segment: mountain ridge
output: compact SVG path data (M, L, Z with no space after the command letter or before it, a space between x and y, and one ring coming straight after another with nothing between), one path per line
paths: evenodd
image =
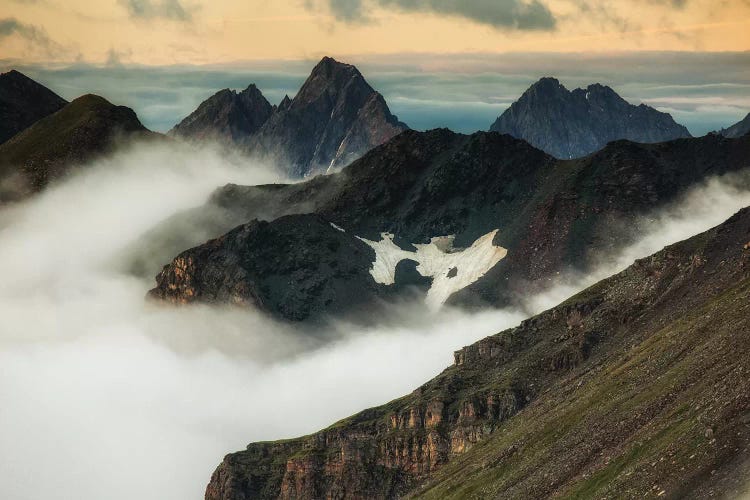
M309 436L275 442L251 443L246 450L227 455L212 476L204 496L208 500L240 500L252 498L395 498L399 497L456 498L576 496L580 498L641 496L648 491L654 496L701 498L701 494L734 493L747 486L731 480L750 454L750 386L748 357L735 351L746 352L748 330L747 299L750 295L750 209L743 209L718 227L668 247L517 326L456 351L453 365L408 395L354 415Z
M92 94L87 94L72 101L58 111L41 119L0 146L0 201L16 201L44 189L52 181L63 176L71 169L99 155L111 152L122 139L163 137L150 131L143 126L132 109L122 106L115 106L102 97Z
M726 137L737 138L743 136L750 133L750 112L743 119L729 127L725 129L723 129L718 133Z
M186 229L178 216L150 234L144 243L150 257L161 253L166 261L183 249L198 245L193 251L200 251L202 234L219 234L255 218L272 222L279 217L296 214L316 214L352 236L379 242L382 233L394 234L394 243L404 251L414 251L414 244L428 244L433 237L453 235L456 248L465 248L494 230L493 245L507 249L507 255L476 280L447 299L449 304L473 307L494 307L513 304L521 290L526 294L545 289L550 278L568 270L585 271L596 262L595 256L615 252L632 241L646 215L670 202L709 176L738 172L749 166L750 138L730 139L714 136L643 145L626 141L616 141L594 155L579 160L557 160L513 137L494 133L478 133L468 136L440 129L428 132L407 131L369 153L338 173L288 185L245 186L228 185L216 191L207 205L182 215L191 229ZM316 284L324 289L336 282L325 278ZM160 279L158 289L175 285ZM193 281L198 275L188 273L180 278ZM287 272L308 272L291 267ZM170 255L166 238L175 252ZM217 286L205 281L200 286ZM175 260L164 269L178 265Z

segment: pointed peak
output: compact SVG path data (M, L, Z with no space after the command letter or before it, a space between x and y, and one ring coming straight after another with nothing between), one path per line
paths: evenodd
M554 77L542 77L536 82L531 86L532 88L537 87L547 87L551 88L560 87L564 88L558 79Z
M10 69L10 70L6 72L0 73L0 76L9 77L19 77L19 76L28 78L27 76L15 69Z
M338 74L348 73L360 75L360 74L356 67L352 65L340 62L331 57L326 56L322 58L318 64L313 69L310 76L312 77L317 76L321 76L331 78Z
M545 95L565 93L566 94L570 92L561 84L559 80L553 77L543 77L530 86L524 94L540 94Z
M291 98L287 95L286 94L277 107L277 111L282 111L288 108L291 103Z
M610 87L606 85L601 84L597 82L589 85L586 89L589 92L599 94L613 94L617 95L617 93Z

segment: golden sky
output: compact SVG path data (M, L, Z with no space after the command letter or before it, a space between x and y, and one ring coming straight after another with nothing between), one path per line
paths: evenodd
M342 58L347 56L431 52L440 53L549 52L673 50L684 51L750 51L750 0L227 0L0 0L0 59L20 60L26 63L71 62L143 64L150 65L185 64L218 64L267 59L314 59L324 54Z

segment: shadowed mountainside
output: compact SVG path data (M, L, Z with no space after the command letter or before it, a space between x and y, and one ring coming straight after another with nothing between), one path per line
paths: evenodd
M655 143L680 138L690 137L688 130L675 122L669 114L660 112L644 104L636 106L627 102L609 87L594 83L585 89L567 90L557 79L547 77L541 79L533 85L496 120L489 130L512 135L522 139L556 157L565 159L582 157L599 150L609 142L622 139L646 143Z
M1 144L39 120L59 110L67 104L65 100L47 88L14 69L5 73L0 74L0 144Z
M740 493L750 462L750 209L744 209L720 226L658 252L522 324L455 352L455 364L409 395L349 417L320 432L297 439L250 444L246 450L227 455L215 471L206 490L206 500L243 500L253 498L394 498L398 497L455 498L633 498L637 497L696 498Z
M131 108L116 106L99 96L88 94L74 100L57 112L42 119L0 146L0 202L17 200L41 190L54 180L64 175L72 168L100 155L113 151L122 140L162 137L144 128Z
M720 134L726 137L735 138L741 137L750 133L750 113L745 117L745 118L731 126L726 129L721 130Z
M499 228L493 243L509 251L505 257L478 280L449 298L450 303L475 306L508 305L521 289L525 295L544 289L551 278L568 269L588 270L597 255L614 254L633 240L643 216L661 207L710 176L739 171L750 165L750 138L728 139L716 135L648 145L620 141L587 158L561 162L510 136L483 132L467 136L440 129L424 133L409 131L373 151L336 175L316 177L304 183L245 187L230 185L215 192L208 205L169 220L144 237L142 252L168 258L210 236L216 236L251 219L273 220L283 215L313 213L345 230L348 234L378 241L384 231L395 235L395 242L407 251L415 243L426 244L434 236L455 235L454 247L465 248L481 237ZM214 288L223 280L218 274L202 272L201 266L216 267L207 260L180 277L195 286ZM336 284L340 277L325 273L317 278L321 289L332 287L350 294ZM178 263L172 262L160 276L157 287L176 286L164 279ZM312 270L290 267L287 276ZM319 247L319 258L328 257L328 249ZM140 269L145 274L155 273L156 269Z

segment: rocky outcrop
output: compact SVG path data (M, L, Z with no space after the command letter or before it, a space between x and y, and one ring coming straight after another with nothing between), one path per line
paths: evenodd
M750 133L750 112L745 118L731 126L725 129L722 129L719 133L725 137L736 138L741 137Z
M750 237L750 209L745 209L717 228L667 248L520 325L457 351L454 365L407 396L357 414L311 436L274 443L253 443L246 450L227 455L214 473L206 491L206 500L237 500L255 498L388 498L423 496L430 498L547 498L552 497L619 498L648 495L668 498L720 496L744 485L738 473L750 457L750 431L747 417L750 405L750 317L746 312L750 289L750 253L744 248Z
M572 161L558 161L520 140L494 133L479 133L467 136L444 130L425 132L408 131L371 152L336 175L320 176L303 183L252 187L229 185L215 192L209 205L181 216L196 225L205 217L205 225L218 235L239 224L255 218L270 220L293 213L315 213L354 234L372 241L381 240L381 232L396 234L395 243L406 249L410 244L429 243L433 236L455 235L455 247L465 248L484 235L496 230L494 245L507 249L507 254L493 269L449 299L449 303L465 305L504 305L514 300L518 291L528 294L546 286L547 279L571 268L587 271L597 255L616 253L636 237L644 215L657 210L709 176L746 169L750 155L750 138L730 139L715 135L651 145L619 141L586 158ZM163 241L174 243L173 252L162 255L165 263L181 250L201 242L189 239L202 232L194 230L175 233L180 221L171 220L148 236L145 247L150 254L170 248Z
M59 110L67 104L65 100L47 88L15 70L0 74L0 145L16 134L27 128L37 121Z
M256 220L238 227L224 235L180 254L157 275L157 286L148 293L153 298L177 304L197 302L251 306L286 320L322 319L326 316L353 316L362 311L372 312L373 303L404 293L421 284L409 276L409 270L404 267L397 269L395 283L389 287L375 282L369 271L375 256L373 250L358 238L336 227L318 215L290 215L268 222Z
M239 145L246 144L250 137L255 134L273 113L274 109L255 85L251 84L244 90L238 93L229 89L221 90L200 104L196 110L169 131L169 135L195 141L210 140L228 144Z
M149 131L141 124L133 110L123 106L116 106L101 97L89 94L76 99L57 112L40 120L22 132L0 145L0 202L17 200L41 190L51 182L63 176L72 168L113 150L124 141L162 137Z
M295 97L291 100L285 99L261 129L250 141L250 151L272 159L294 176L301 177L344 166L374 147L381 144L408 127L391 114L382 96L373 89L354 66L338 62L326 56L316 66Z
M524 140L558 158L566 159L583 157L600 149L612 141L622 139L645 143L656 143L678 138L690 137L688 130L675 122L669 114L660 112L644 104L636 106L627 102L609 87L598 84L593 84L584 89L569 91L554 78L542 78L532 86L495 121L490 130L511 135Z

